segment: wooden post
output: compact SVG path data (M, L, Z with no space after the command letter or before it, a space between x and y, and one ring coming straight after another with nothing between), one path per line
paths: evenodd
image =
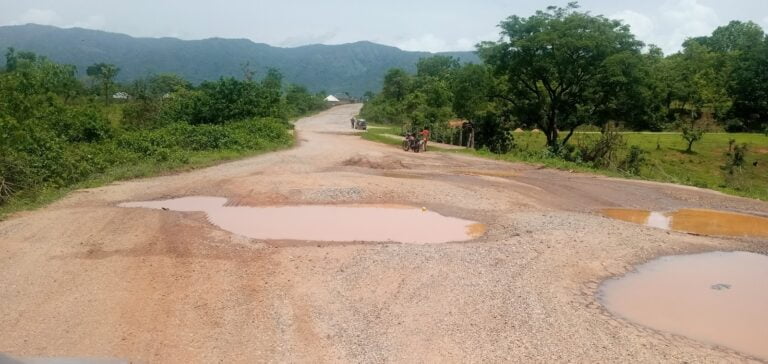
M463 146L463 124L461 128L460 129L459 145L462 146Z

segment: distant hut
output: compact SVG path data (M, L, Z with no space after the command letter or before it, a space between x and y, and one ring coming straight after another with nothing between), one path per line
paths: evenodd
M530 132L535 133L539 133L542 132L538 129L534 129Z
M524 131L523 129L519 128L518 128L514 130L514 133L523 133Z
M340 100L336 97L333 95L328 95L324 100L328 103L334 105L338 105L340 102Z

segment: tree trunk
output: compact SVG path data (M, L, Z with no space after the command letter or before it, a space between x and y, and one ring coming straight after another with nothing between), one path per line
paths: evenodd
M104 89L105 105L109 105L109 87L108 83L104 83Z
M565 146L574 133L577 126L575 126L571 128L567 136L563 139L562 146Z

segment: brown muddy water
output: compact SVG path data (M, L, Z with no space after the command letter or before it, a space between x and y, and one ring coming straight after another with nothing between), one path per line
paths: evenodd
M768 238L768 218L758 216L713 210L699 209L682 209L671 212L660 212L631 209L605 209L601 212L607 217L667 230L671 230L704 235L748 237Z
M365 241L372 242L394 242L419 244L442 243L475 239L485 233L485 225L476 222L453 217L448 217L426 209L399 205L314 205L262 207L226 206L227 199L216 197L185 197L171 200L121 203L120 207L144 208L188 212L202 211L207 214L208 221L224 230L240 235L256 239L343 242Z
M701 254L662 257L639 266L635 270L622 277L605 281L599 289L598 297L609 311L626 319L651 328L684 336L704 342L730 348L758 358L768 359L768 256L745 252L714 252Z

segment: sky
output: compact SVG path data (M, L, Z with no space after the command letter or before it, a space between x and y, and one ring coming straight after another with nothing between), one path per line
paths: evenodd
M479 41L498 39L498 23L510 15L528 16L548 5L564 5L569 1L503 0L389 0L385 1L359 0L270 1L256 0L23 0L0 0L0 25L35 23L63 27L78 27L117 32L139 37L175 37L185 39L201 39L213 37L250 39L255 42L287 47L309 44L337 44L366 40L414 51L449 51L472 50ZM580 0L581 10L625 21L640 40L658 45L667 53L675 53L686 38L710 34L715 28L732 20L751 20L768 30L768 0Z

